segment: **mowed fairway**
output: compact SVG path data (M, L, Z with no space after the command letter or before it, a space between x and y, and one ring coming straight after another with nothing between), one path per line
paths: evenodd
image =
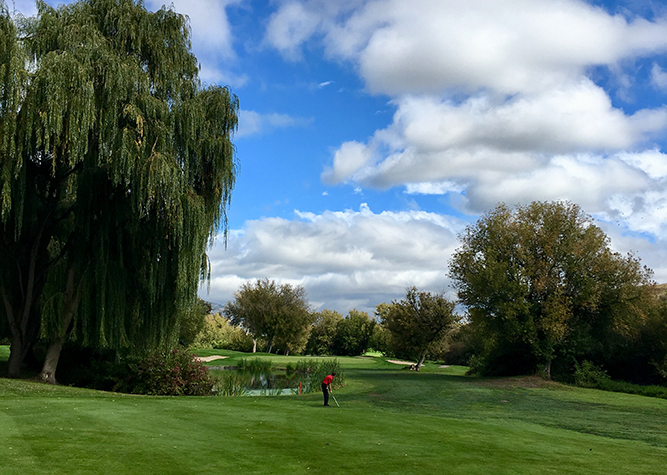
M341 473L358 474L423 473L471 474L618 473L664 473L667 462L667 401L549 384L533 378L480 379L461 376L462 369L428 366L420 373L406 371L379 358L337 358L345 370L347 386L335 394L342 407L323 408L319 392L303 396L175 398L121 395L66 387L51 387L25 381L0 380L0 474L294 474ZM271 356L277 364L303 359ZM232 364L240 355L224 351L230 357L224 364Z

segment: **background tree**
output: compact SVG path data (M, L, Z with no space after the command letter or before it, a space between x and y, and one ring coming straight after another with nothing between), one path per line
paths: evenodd
M314 355L331 355L334 351L334 343L337 331L338 324L344 319L340 313L327 309L314 313L314 321L306 348L306 353Z
M449 301L441 294L435 294L418 290L413 286L407 290L405 298L400 301L394 301L383 314L384 319L383 324L391 333L390 348L395 355L402 358L417 359L417 371L421 368L429 350L442 341L458 318L453 312L455 304Z
M345 318L339 321L337 326L336 335L334 339L333 348L334 354L343 356L352 355L361 355L368 347L376 322L370 318L368 313L352 309Z
M228 319L220 313L206 315L204 327L192 343L191 348L211 349L212 348L248 352L252 351L253 345L253 338L245 330L238 326L232 325Z
M211 314L212 308L211 304L198 297L196 303L189 309L181 313L179 320L179 344L187 347L191 345L196 339L199 334L204 330L206 323L206 317Z
M190 31L185 17L164 8L152 14L140 2L131 0L83 0L55 9L38 0L38 16L15 25L3 3L0 12L0 259L0 311L11 340L9 375L17 378L24 358L40 335L51 342L41 377L53 383L62 342L70 336L84 345L116 348L154 346L177 337L179 316L195 305L199 279L208 275L206 247L220 230L226 233L226 210L237 173L231 136L237 125L238 100L226 87L202 87L198 78L198 63L190 50Z
M483 348L477 359L480 371L493 374L530 373L541 367L550 376L552 362L558 353L581 354L611 341L608 336L625 328L632 328L631 321L645 318L647 309L644 296L651 273L632 256L623 257L609 250L609 239L577 205L563 202L535 202L512 210L501 204L461 234L462 245L453 255L450 266L450 275L453 279L461 302L468 308L473 332L481 338Z
M385 325L386 319L392 304L388 304L384 302L377 305L374 313L376 324L373 330L373 333L369 342L369 345L373 350L378 351L386 355L393 355L391 347L391 333Z
M267 341L267 352L271 353L275 345L286 352L294 351L305 346L308 336L308 331L313 320L303 287L286 284L279 285L274 281L265 279L254 282L245 282L235 294L235 300L228 302L224 309L224 313L230 320L232 324L242 326L252 334L255 340L262 338ZM255 345L253 352L257 351Z

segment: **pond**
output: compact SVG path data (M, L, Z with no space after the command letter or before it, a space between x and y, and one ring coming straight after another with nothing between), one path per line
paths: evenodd
M211 375L216 382L214 390L218 395L239 396L294 395L299 393L299 381L293 378L288 378L284 372L254 373L240 371L229 369L213 369L209 368Z

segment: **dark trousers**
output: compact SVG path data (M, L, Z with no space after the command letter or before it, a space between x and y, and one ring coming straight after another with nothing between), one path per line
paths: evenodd
M327 406L329 401L329 393L327 385L324 383L322 383L322 390L324 397L324 405Z

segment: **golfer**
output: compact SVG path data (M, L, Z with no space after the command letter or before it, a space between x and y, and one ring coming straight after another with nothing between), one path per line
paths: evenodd
M328 402L329 400L329 392L333 392L331 386L333 379L333 378L336 374L337 373L333 372L331 374L326 376L322 382L322 390L324 397L324 406L329 406Z

